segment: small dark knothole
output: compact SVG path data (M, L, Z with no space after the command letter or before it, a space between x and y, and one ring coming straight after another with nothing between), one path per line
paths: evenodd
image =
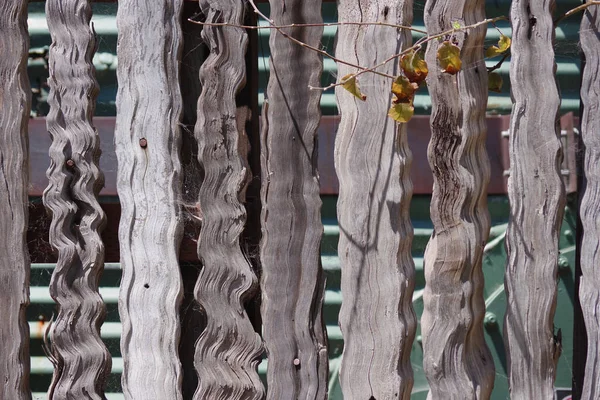
M383 15L384 19L387 19L389 12L389 6L385 6L383 11Z
M144 283L144 288L148 289L149 288L149 284L147 282L145 285Z
M75 164L75 163L72 159L68 159L66 162L66 166L69 168L73 168Z
M527 36L529 41L531 39L534 28L537 22L537 19L533 16L532 15L529 19L529 24Z
M377 399L373 396L372 396L368 399L371 400L375 400Z
M147 139L145 138L141 138L139 141L140 148L141 147L145 149L147 146Z
M536 25L537 21L536 17L532 16L529 20L531 27L532 28Z

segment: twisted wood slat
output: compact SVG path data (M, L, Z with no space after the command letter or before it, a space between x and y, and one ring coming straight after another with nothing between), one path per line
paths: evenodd
M28 222L28 145L27 126L30 109L31 97L27 69L27 57L29 45L27 26L27 0L0 0L0 283L0 320L2 324L0 331L0 399L23 400L30 399L29 386L29 330L26 318L26 308L29 302L29 256L26 243L26 234Z
M180 122L182 113L182 102L179 83L179 67L182 43L181 24L182 0L121 0L117 15L119 64L117 71L119 90L117 94L117 121L115 140L118 163L117 187L122 208L119 234L122 274L119 308L123 329L121 340L121 349L124 360L122 382L125 399L181 399L182 372L178 354L180 331L179 309L183 293L178 260L179 247L183 231L181 212Z
M583 106L581 129L582 140L585 146L584 165L585 183L580 208L580 213L583 229L580 256L582 274L580 286L580 300L586 325L587 337L587 353L583 391L580 399L588 400L600 398L600 379L598 379L600 368L600 278L600 220L597 215L600 208L600 6L591 6L584 12L580 32L580 43L585 56L585 65L582 78L581 95Z
M104 247L100 234L105 224L105 215L96 199L105 179L98 167L100 154L98 134L92 124L95 102L99 90L92 61L96 45L95 34L90 26L92 11L90 1L68 0L48 0L45 7L52 41L49 54L49 98L50 111L47 120L47 127L53 141L49 151L51 162L47 173L49 184L43 195L44 204L51 214L50 242L59 255L50 285L50 294L58 305L58 314L51 328L51 350L54 372L49 391L49 399L104 399L104 386L111 367L110 354L100 338L100 327L105 318L106 310L98 289L104 261Z
M248 177L247 157L248 147L244 127L247 116L244 108L237 110L235 98L245 83L245 54L248 40L246 32L242 28L205 26L201 34L210 52L200 70L202 93L199 100L195 134L198 141L198 156L204 175L198 198L203 215L202 226L198 244L198 255L203 264L195 289L195 296L205 312L207 324L196 345L195 364L199 379L199 385L194 397L198 400L211 399L263 399L264 389L257 372L257 366L263 349L260 337L254 330L243 306L257 287L257 279L246 256L241 250L240 241L246 219L246 212L243 204ZM218 2L201 0L200 4L207 21L241 25L244 20L244 5L242 0L223 0Z
M560 99L555 77L556 68L553 45L555 30L552 15L554 0L513 0L511 10L512 39L510 73L513 104L510 131L510 174L508 182L508 193L511 210L506 239L507 261L505 280L507 307L504 323L504 335L509 373L509 386L512 399L554 399L554 381L560 348L553 335L553 321L557 295L557 265L559 232L565 205L564 186L560 175L562 155L558 124Z
M262 135L262 221L263 233L260 250L261 268L263 334L269 362L267 373L268 400L325 399L327 395L328 373L328 360L325 329L322 317L322 312L325 283L320 258L320 244L323 232L320 209L321 204L317 166L317 128L320 121L320 92L309 89L308 85L319 86L322 69L322 58L314 51L303 48L276 31L270 33L270 77L266 95L268 102L264 115ZM285 3L278 0L271 0L270 17L277 26L295 23L322 24L321 0L292 0ZM323 27L286 29L286 33L306 44L316 47L320 45Z
M437 59L438 41L428 42L426 60L429 66L428 88L432 101L431 129L432 135L428 148L428 159L434 178L431 206L431 215L434 231L425 251L424 264L426 283L423 299L424 309L421 321L424 354L423 365L430 387L428 399L460 400L467 399L489 399L493 386L495 371L491 354L485 343L483 332L484 306L482 260L483 249L489 234L490 223L486 196L490 173L490 166L485 147L486 134L485 115L487 100L487 70L482 56L486 27L481 26L468 32L456 34L454 38L461 49L461 58L464 68L456 76L442 72ZM430 0L426 3L424 20L429 36L451 28L455 20L466 26L485 19L485 1Z
M335 146L335 166L340 182L338 209L340 236L338 248L342 271L341 285L343 300L339 320L344 340L343 356L340 377L344 398L348 400L391 399L409 399L413 382L413 373L410 361L410 353L417 322L411 303L414 286L414 265L411 254L413 231L409 215L412 186L409 175L412 156L408 148L405 124L397 124L387 116L391 103L391 80L367 72L359 78L359 83L367 99L364 103L340 87L336 88L336 95L341 115ZM341 59L360 65L368 66L376 64L410 45L411 31L379 26L357 26L343 25L338 28L336 55ZM340 0L338 4L339 22L382 22L407 25L412 24L412 0ZM397 63L391 62L378 70L390 74L399 74ZM358 72L345 65L338 64L338 80L347 74Z

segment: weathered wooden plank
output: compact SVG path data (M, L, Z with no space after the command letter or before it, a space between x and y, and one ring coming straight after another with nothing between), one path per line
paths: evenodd
M508 193L511 209L506 239L507 261L505 280L507 303L504 325L504 338L507 354L511 399L554 399L554 381L560 348L554 337L553 318L556 306L558 241L559 231L565 204L564 188L560 173L562 157L558 126L559 94L556 82L553 44L555 31L551 11L555 5L553 0L513 0L511 10L512 41L510 71L513 104L510 132L510 174L508 182Z
M386 115L391 105L391 81L378 75L366 73L359 78L362 90L368 98L364 103L339 87L335 90L341 115L341 119L335 145L335 166L339 179L338 217L340 228L339 252L342 271L341 285L343 300L339 319L344 341L343 357L340 377L344 398L350 400L385 399L409 399L413 381L413 374L410 362L410 352L415 333L416 323L411 301L414 285L414 264L410 253L413 231L409 216L409 205L412 194L412 185L409 175L412 157L407 145L406 125L398 125ZM338 58L360 65L369 66L379 63L411 43L410 31L378 26L339 26L336 50ZM412 2L408 0L340 0L338 8L339 22L386 22L410 26L412 20ZM338 72L340 78L356 71L339 63ZM389 63L380 71L398 75L396 63Z
M28 221L27 196L28 178L28 146L27 125L30 109L31 97L27 72L27 58L29 43L27 29L27 0L0 0L0 180L3 184L0 194L0 279L2 289L0 291L0 318L2 325L0 334L0 399L30 400L29 383L29 330L25 313L29 300L29 256L26 243L26 236Z
M119 2L117 21L119 32L118 52L119 62L117 73L119 88L117 96L117 121L115 140L118 163L117 187L122 207L119 233L121 262L123 271L119 307L123 329L121 349L125 364L122 379L123 389L126 399L182 399L180 384L182 375L178 354L180 331L179 308L182 298L182 284L178 263L178 255L183 226L180 210L182 177L179 155L181 139L179 126L182 112L182 103L179 85L179 66L182 44L180 23L182 0L163 0L148 2L144 0L124 0Z
M468 35L459 32L446 39L456 42L461 49L461 60L466 67L455 75L443 73L436 58L440 41L428 42L426 58L429 67L428 88L432 101L431 129L432 135L427 154L434 180L430 211L434 229L424 255L426 284L423 297L424 307L421 323L423 342L423 366L430 386L429 399L489 399L493 386L495 371L491 354L485 343L483 332L483 319L485 312L483 293L482 253L489 234L490 223L486 196L490 173L490 166L485 147L486 136L485 115L487 100L487 73L483 57L483 44L486 30L485 25L468 31ZM424 19L428 34L433 35L452 28L453 21L460 21L461 25L469 25L485 19L485 1L430 0L426 3Z
M600 89L600 6L590 6L583 14L580 32L580 42L585 58L581 89L583 108L581 130L582 139L585 146L584 163L585 184L580 205L580 216L583 229L580 253L581 276L579 293L581 305L587 333L587 354L583 390L580 399L595 399L600 397L600 380L598 374L600 367L600 270L600 219L597 214L600 209Z
M246 219L246 212L242 203L249 176L247 162L248 143L244 127L247 118L246 107L237 109L235 98L245 83L245 66L244 57L248 41L246 32L242 28L205 26L202 35L209 49L209 55L200 70L202 93L199 100L195 132L199 150L199 161L205 174L199 193L199 203L203 214L202 229L198 244L198 254L203 266L195 290L195 296L205 312L207 324L196 345L195 364L200 381L194 399L263 399L264 389L257 372L257 366L263 350L260 336L255 332L243 306L257 287L257 280L247 258L242 251L240 241ZM208 22L222 22L241 25L244 20L244 5L242 0L224 0L217 2L201 0L200 4Z
M270 36L270 76L266 96L262 135L262 221L263 235L260 248L262 275L261 279L263 334L269 362L267 372L268 399L278 400L289 399L327 399L328 362L326 336L322 313L325 284L320 258L320 243L323 232L320 209L321 204L317 163L317 129L320 119L320 91L309 90L309 86L319 86L322 69L322 59L316 52L298 45L274 30ZM284 3L279 0L271 0L270 17L277 26L297 23L322 24L321 0L291 0ZM318 27L286 29L287 34L313 47L320 47L323 28Z
M58 261L51 280L50 293L58 306L58 313L51 329L51 350L54 372L49 391L49 399L103 399L105 382L111 368L111 357L100 336L100 327L107 311L97 288L104 265L104 246L100 236L106 220L97 198L105 178L97 166L100 155L98 134L91 122L99 90L92 61L96 46L95 34L90 25L92 13L90 1L73 0L48 0L45 6L52 42L49 53L49 97L50 111L46 121L52 141L49 151L50 163L47 173L49 183L43 195L44 205L52 216L49 241L58 254Z

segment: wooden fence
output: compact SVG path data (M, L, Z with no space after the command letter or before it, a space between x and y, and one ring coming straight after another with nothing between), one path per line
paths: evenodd
M241 0L198 1L207 25L182 24L183 0L120 0L117 18L119 33L117 115L114 142L118 165L116 184L121 206L119 237L122 277L118 305L122 323L123 391L126 399L218 399L326 399L328 388L327 336L322 315L325 282L319 248L323 231L317 160L320 92L308 88L319 85L323 58L306 46L319 47L322 33L321 0L270 0L270 17L274 25L309 24L270 34L270 75L259 133L256 72L247 60L256 58L256 31L239 27L258 22L250 6ZM413 188L410 176L412 160L406 126L388 118L391 82L380 74L364 73L359 83L368 100L363 102L338 85L335 90L341 118L335 140L335 167L339 183L338 211L343 300L339 320L344 342L340 379L346 400L409 399L414 381L410 357L417 321L411 302L415 281L415 266L410 252L413 234L409 211ZM430 67L427 82L432 101L431 134L427 155L433 178L431 213L434 230L424 256L426 280L422 325L423 367L429 383L431 399L489 399L496 369L483 337L484 316L482 254L491 228L486 199L491 170L486 150L487 72L483 57L484 25L451 34L467 67L454 76L440 71L436 57L440 41L430 41L425 56ZM90 0L45 0L52 42L49 57L50 113L46 120L51 140L44 203L52 219L48 238L58 257L49 290L59 309L47 335L48 355L55 368L49 392L50 399L102 399L112 359L99 334L106 312L98 287L106 253L100 236L107 219L97 200L105 179L99 167L100 143L92 118L98 89L92 61L96 46ZM552 399L561 339L552 326L557 294L558 235L566 198L561 171L563 157L558 120L560 96L555 79L553 1L511 0L512 43L510 69L513 105L510 126L508 194L512 205L507 235L505 343L512 399ZM28 47L27 0L0 0L0 183L0 382L0 400L29 399L29 330L25 314L28 303L30 266L26 240L29 180L28 137L30 94L26 68ZM575 391L583 400L600 398L600 271L600 217L600 6L594 5L581 12L581 46L586 61L582 77L581 139L584 146L581 180L580 300L588 339L584 385ZM412 0L339 0L336 54L340 78L357 70L348 64L372 66L411 45L411 32L376 23L410 26L413 16ZM202 310L202 332L185 357L178 351L188 321L180 313L185 281L179 267L185 212L201 221L197 252L203 266L194 283L194 300ZM425 23L429 36L450 29L455 20L466 26L485 19L484 1L426 0ZM267 383L263 385L256 368L266 355ZM398 76L397 62L389 62L377 71ZM186 32L201 32L207 51L196 51L201 41ZM182 379L193 368L198 380Z

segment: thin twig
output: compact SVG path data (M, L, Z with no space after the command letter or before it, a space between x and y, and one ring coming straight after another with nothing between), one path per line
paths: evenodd
M500 68L503 63L507 58L509 56L509 52L506 52L498 63L491 67L487 68L487 72L490 73Z
M266 26L244 25L240 25L228 23L213 23L194 20L189 17L188 21L195 24L201 25L221 27L231 26L251 30L274 29L300 28L311 27L348 26L381 26L399 29L404 29L427 35L426 34L427 32L423 30L409 26L399 25L381 22L347 22L325 23L305 24L307 23L299 24L295 23L286 25L277 25L271 24Z
M397 54L392 55L380 63L372 67L362 69L353 76L355 78L367 72L372 72L377 73L379 72L374 70L383 66L389 62L411 52L420 50L421 46L426 43L444 36L453 34L460 31L472 29L486 24L493 23L502 20L506 20L507 18L503 16L487 19L474 24L465 26L458 29L453 28L431 36L424 37L416 41L414 45ZM310 89L317 90L326 91L337 86L344 85L343 80L325 87L314 87L310 86ZM395 77L391 77L391 79L395 79Z
M253 0L248 0L248 2L253 8L255 13L265 20L278 32L288 39L297 44L305 48L315 51L320 54L333 60L338 63L362 70L364 69L364 67L339 59L323 50L309 45L291 36L275 25L273 20L270 19L266 16L258 9ZM393 79L395 78L391 75L375 71L372 72L376 74L388 78Z
M424 44L447 35L451 35L457 32L464 31L476 28L482 25L493 24L502 35L502 32L495 26L495 22L508 19L503 16L483 20L473 24L458 28L452 28L434 35L429 36L425 36L417 40L415 44L399 53L392 55L380 63L374 66L366 68L337 58L324 50L311 46L293 37L282 30L287 28L308 27L339 26L347 25L370 26L382 26L391 27L399 29L406 29L427 35L426 31L407 26L378 22L346 22L311 24L298 24L276 25L273 20L269 18L259 10L253 0L247 0L257 15L269 23L269 26L257 26L235 25L227 23L212 23L197 21L189 19L190 22L203 25L212 26L233 26L246 29L274 29L283 36L295 43L303 47L316 52L338 63L353 67L359 71L352 75L354 79L365 73L370 72L393 80L397 77L376 70L377 69L398 58L413 51L419 51ZM555 21L555 25L567 18L593 5L600 5L600 0L590 0L588 2L568 11ZM341 81L325 87L317 87L309 86L309 89L325 91L343 85L346 81ZM499 68L508 56L507 52L503 57L495 66L488 68L489 73Z
M586 3L585 3L568 11L564 14L555 20L554 23L555 26L563 20L579 12L583 11L589 7L593 5L600 5L600 1L593 0Z

